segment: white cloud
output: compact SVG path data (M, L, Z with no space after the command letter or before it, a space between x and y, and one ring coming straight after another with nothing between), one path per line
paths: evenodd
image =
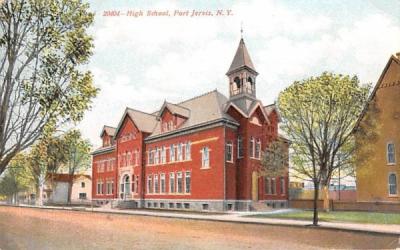
M85 136L98 145L100 141L98 135L104 124L116 126L126 105L149 112L154 111L161 106L164 99L177 102L216 88L227 95L227 79L225 75L233 57L238 44L240 23L244 20L244 34L246 43L255 66L259 73L257 88L258 97L267 104L275 100L279 92L295 80L318 74L325 70L359 75L362 82L375 82L390 54L400 50L400 28L393 18L380 12L358 17L342 24L336 20L339 16L321 14L312 16L300 9L295 9L276 1L256 0L229 6L234 12L234 17L200 17L196 18L176 17L165 18L159 17L141 17L137 18L96 16L96 24L93 30L95 38L95 53L90 67L95 76L95 84L101 88L92 110L88 112L80 126ZM152 7L152 9L170 9L183 8L175 2Z

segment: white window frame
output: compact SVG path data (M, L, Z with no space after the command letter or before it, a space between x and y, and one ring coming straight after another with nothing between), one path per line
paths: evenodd
M202 169L206 169L210 168L210 151L209 147L206 146L202 148L201 152L202 156L201 161L201 167Z
M177 161L182 161L183 159L183 147L182 143L178 143L177 148Z
M165 164L166 162L166 147L164 146L162 146L161 151L161 164Z
M249 156L250 158L254 158L255 156L255 140L253 136L250 137L249 152Z
M393 197L394 196L398 196L398 186L397 173L393 172L389 172L388 177L388 192L389 196ZM390 183L390 178L393 174L395 177L395 183L393 184ZM393 186L395 186L395 193L391 193L391 186L395 185Z
M183 180L183 176L182 172L177 172L176 177L176 192L181 194L182 192L183 194L184 189Z
M185 150L185 160L191 160L191 141L189 141L186 143Z
M160 191L159 181L158 174L154 174L153 177L153 193L159 193Z
M260 159L261 157L261 140L259 137L257 140L256 138L255 147L255 157L256 159Z
M169 193L174 193L176 192L175 179L175 174L174 172L170 172L169 175Z
M166 191L166 182L165 184L166 178L165 173L161 173L160 176L160 193L165 193Z
M172 144L170 146L170 162L175 162L176 159L175 154L175 146L176 145Z
M395 143L391 142L388 142L386 148L387 164L390 165L395 165L396 163L396 154ZM389 152L389 146L392 145L393 145L393 152ZM391 163L390 159L390 156L388 155L393 154L393 160Z
M191 177L191 173L190 171L186 171L185 174L185 184L184 186L185 190L184 190L186 194L190 194L191 192L191 182L192 184ZM189 179L189 184L187 180Z
M152 180L152 175L148 175L147 178L147 190L146 190L148 194L151 194L153 190L151 189L153 189Z

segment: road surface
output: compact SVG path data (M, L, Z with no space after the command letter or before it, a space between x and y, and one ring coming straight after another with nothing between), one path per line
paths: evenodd
M398 237L320 229L287 227L262 225L200 221L143 216L121 215L72 211L50 210L30 208L21 208L0 206L0 250L15 249L321 249L325 248L346 249L353 248L360 249L365 248L372 249L395 248L398 242Z

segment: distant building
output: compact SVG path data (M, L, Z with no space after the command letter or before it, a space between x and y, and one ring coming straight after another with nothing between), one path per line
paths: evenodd
M373 116L376 123L375 130L378 139L372 143L364 143L360 152L368 151L369 156L366 162L357 165L356 181L357 183L357 201L377 201L398 202L400 201L398 180L400 172L400 52L395 56L391 56L384 69L370 97L369 103L374 103L377 111L367 107L360 117L356 132L358 141L364 139L363 135L360 132L364 125L368 116ZM359 157L363 157L361 152Z
M52 174L48 176L48 180L46 181L44 190L45 192L44 196L45 202L52 203L57 203L62 204L67 203L68 199L68 189L71 178L73 179L73 183L71 193L71 203L81 203L90 202L91 198L92 190L91 191L92 183L90 175L77 174L72 177L71 175L67 174Z
M261 165L261 151L273 141L278 139L278 129L279 115L274 104L265 106L256 97L256 79L258 74L251 60L243 39L242 38L227 74L229 81L229 98L216 90L178 103L165 102L156 112L149 113L127 108L116 128L105 126L100 134L104 145L93 152L93 199L101 203L113 200L129 202L137 207L206 210L249 210L256 203L262 202L274 206L286 206L288 198L288 174L271 178L265 178L258 175L258 171Z

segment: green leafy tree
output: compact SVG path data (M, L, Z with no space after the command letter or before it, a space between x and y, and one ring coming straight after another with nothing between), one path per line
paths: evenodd
M66 147L65 156L66 154L66 162L65 166L66 170L70 177L69 181L68 196L68 203L71 203L71 197L73 181L74 175L77 173L81 173L87 170L90 166L91 161L90 152L91 147L90 143L86 140L82 139L80 131L76 130L72 130L67 133L63 138L64 144Z
M89 108L92 99L97 95L98 89L93 86L91 73L81 66L86 65L92 53L93 45L93 38L87 34L87 30L93 22L94 14L89 11L89 5L79 0L6 0L0 2L0 174L4 171L11 160L16 154L32 145L47 128L54 128L71 121L76 122L82 119L85 110Z
M266 176L270 177L283 176L287 175L288 171L289 161L289 142L282 139L277 139L269 144L265 150L262 154L261 165L259 172L260 176Z
M359 81L356 76L353 77L325 72L322 75L295 82L281 93L279 97L279 108L283 121L282 128L290 141L293 154L291 158L293 163L292 171L296 177L311 181L314 185L314 211L313 224L318 226L318 216L317 203L320 187L323 187L324 203L324 208L329 209L329 184L333 174L340 168L344 169L353 167L354 159L354 153L357 147L352 131L359 117L367 102L370 86L360 86Z
M14 157L10 164L9 168L4 172L3 176L0 180L0 194L12 199L13 204L14 203L18 202L18 192L23 191L27 191L31 186L31 180L30 176L26 173L26 165L27 163L25 154L21 153Z

